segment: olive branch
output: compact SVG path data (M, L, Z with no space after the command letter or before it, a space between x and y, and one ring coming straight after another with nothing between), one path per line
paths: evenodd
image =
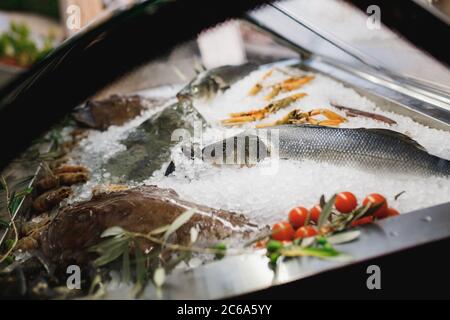
M213 247L199 247L195 246L198 236L198 231L195 227L190 229L190 241L188 245L176 244L168 242L171 235L188 222L196 212L193 210L188 210L182 214L170 225L163 226L147 233L141 233L128 231L118 226L112 227L104 231L101 236L104 240L88 250L99 255L94 262L94 267L103 267L122 257L122 281L129 283L132 278L131 274L132 264L135 264L135 295L141 294L149 278L149 273L153 273L153 282L158 291L163 285L166 278L166 273L190 257L192 253L207 254L215 255L216 259L220 259L227 255L239 255L245 253L255 253L254 249L248 247L261 240L269 238L271 233L265 232L258 236L254 240L247 242L243 248L230 251L224 243L217 244ZM360 231L356 230L341 232L350 221L335 221L331 224L334 228L330 230L328 222L332 219L332 210L335 200L334 196L327 202L322 198L323 209L318 224L325 231L320 236L296 241L289 245L285 245L279 241L269 240L266 246L266 251L271 266L276 266L282 256L287 258L307 256L336 261L349 261L352 257L336 250L333 245L354 241L360 236ZM351 221L365 215L369 208L365 208L354 212ZM162 251L177 252L179 256L171 260L166 260ZM140 247L141 240L150 242L154 247L143 252Z
M171 236L191 219L195 212L194 210L188 210L179 216L169 225L160 227L148 233L140 233L128 231L120 227L116 226L108 229L103 232L101 236L105 240L96 245L92 246L88 251L97 253L99 256L93 263L95 267L101 267L112 263L122 256L122 280L128 283L131 279L131 264L135 263L135 292L138 296L142 291L149 278L149 270L148 266L153 266L153 282L157 288L161 288L165 281L166 272L174 268L180 263L190 257L192 253L211 254L215 255L218 259L225 256L227 249L226 245L220 243L211 248L207 248L194 246L198 238L199 232L195 227L190 229L190 238L189 245L185 245L175 244L168 242ZM164 251L175 252L180 253L179 257L167 261L163 254ZM145 252L140 247L140 240L148 241L154 246ZM242 251L236 253L241 255ZM130 256L134 257L133 262ZM130 251L134 248L134 252Z

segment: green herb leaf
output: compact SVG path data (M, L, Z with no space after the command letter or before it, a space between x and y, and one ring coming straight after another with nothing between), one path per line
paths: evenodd
M317 248L309 248L311 247L306 248L298 246L293 246L286 248L282 249L280 253L284 256L287 257L296 257L307 256L321 258L325 259L326 258L335 257L340 255L341 253L333 249Z
M121 256L124 252L128 250L130 238L125 236L119 237L114 237L103 241L98 244L93 246L88 249L89 252L95 252L99 254L99 256L94 262L94 266L98 267L103 266L110 263L114 261Z
M216 253L216 254L215 258L220 260L221 259L226 255L227 247L224 243L221 243L217 244L212 248L219 251L219 253Z
M5 258L4 263L8 266L12 264L13 262L14 264L15 258L15 257L11 255L9 255L9 256Z
M157 235L167 232L167 231L170 227L170 225L167 225L157 228L149 233L149 235Z
M350 242L355 240L358 239L361 234L361 232L357 230L353 230L355 231L351 231L339 233L328 237L327 240L330 243L335 245L337 244L341 244Z
M354 221L359 220L359 219L364 217L370 215L371 205L373 204L369 203L365 206L360 208L354 213L353 218L348 221L348 225L349 224Z
M128 243L130 238L126 237L115 237L103 241L93 246L88 249L89 252L96 252L100 254L102 254L115 248L120 245L124 243Z
M316 239L317 244L324 246L325 245L328 243L327 239L323 236L317 236Z
M198 229L196 227L192 227L190 230L190 240L191 244L193 244L197 241L199 233Z
M114 261L122 255L123 255L126 250L128 246L128 241L126 242L121 242L117 244L118 245L113 247L108 250L109 251L104 251L94 262L94 266L96 267L100 267L108 264Z
M274 252L278 252L282 247L283 249L283 244L279 241L274 240L270 240L266 245L266 248L268 252L272 253Z
M122 281L125 283L129 283L131 280L131 273L130 258L129 245L126 250L124 252L122 258Z
M335 194L331 199L327 202L326 203L322 209L318 222L318 228L320 229L325 223L328 219L332 212L333 207L335 202L336 196Z
M153 280L156 287L161 288L163 285L165 281L166 277L165 269L161 267L160 267L156 269L153 276Z
M33 187L28 187L24 189L23 190L16 193L17 198L18 197L22 197L28 195L33 191Z
M142 252L137 243L135 243L135 251L136 271L136 280L138 287L143 288L147 278L147 275L145 265L145 258L142 253Z
M15 244L15 240L11 239L8 239L4 241L4 243L6 247L8 250L12 248Z
M13 192L11 195L8 205L8 209L11 215L15 215L25 197L32 192L33 188L27 188L23 190L18 192Z
M316 240L314 237L310 237L306 238L303 238L299 244L302 247L309 247L313 245Z
M191 209L185 212L176 218L164 235L164 241L167 241L170 235L177 231L177 230L189 221L195 213L195 211Z
M0 228L7 229L9 228L9 223L5 221L1 220L0 221Z
M123 235L125 232L125 230L120 227L116 226L107 229L101 234L101 238L113 237L116 236Z
M271 253L269 257L270 261L270 263L272 266L276 266L279 258L281 257L281 254L278 252L273 252L275 253Z

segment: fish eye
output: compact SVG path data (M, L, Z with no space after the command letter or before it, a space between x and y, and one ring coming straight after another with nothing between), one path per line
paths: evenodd
M200 90L199 86L195 85L194 87L193 85L192 91L194 94L198 94Z

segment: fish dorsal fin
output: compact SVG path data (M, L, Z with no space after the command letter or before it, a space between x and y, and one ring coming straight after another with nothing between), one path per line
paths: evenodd
M380 128L372 129L367 129L363 128L359 130L368 130L375 133L382 135L387 136L398 139L415 147L421 150L426 151L427 151L425 148L416 141L408 136L399 132L387 129L378 129Z
M278 126L287 127L301 127L318 128L331 128L333 127L329 127L317 125L306 123L300 123L296 124L282 124Z
M204 64L198 61L197 60L194 66L194 70L197 76L198 75L199 75L207 71L207 68L203 65Z
M280 125L283 127L287 126L294 127L300 127L319 128L323 129L323 128L339 130L352 130L369 131L381 135L394 138L400 140L413 146L423 151L428 152L425 148L416 141L406 135L399 132L387 129L375 128L363 128L353 129L349 128L345 129L332 127L328 127L324 126L308 124L290 124L286 125Z

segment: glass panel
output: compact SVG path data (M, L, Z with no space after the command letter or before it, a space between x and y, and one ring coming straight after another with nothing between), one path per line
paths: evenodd
M419 50L401 37L376 21L375 11L370 11L370 17L348 3L340 0L320 0L316 1L300 0L287 0L276 4L276 6L322 35L327 39L322 38L294 21L288 21L283 13L275 13L272 9L261 10L253 15L262 20L266 25L282 34L301 46L317 54L326 56L359 66L363 60L373 66L381 67L402 76L420 79L441 85L449 91L450 75L448 68L427 54ZM330 41L337 44L340 48L330 43ZM355 59L356 56L361 59Z

